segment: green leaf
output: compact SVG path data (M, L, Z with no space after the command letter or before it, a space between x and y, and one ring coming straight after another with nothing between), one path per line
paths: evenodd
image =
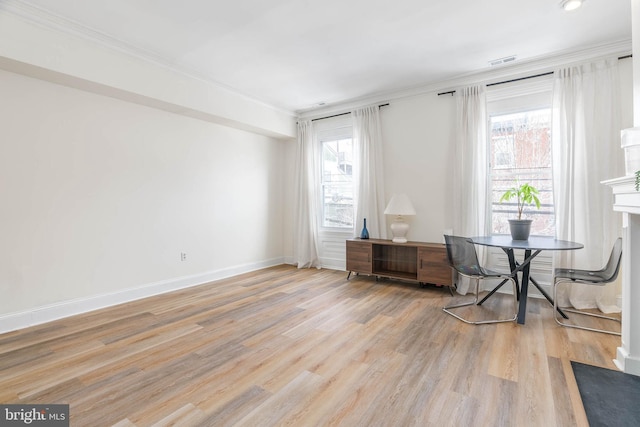
M500 199L500 203L516 198L517 198L518 219L520 220L525 206L530 205L535 205L537 209L540 209L541 203L538 197L539 191L534 187L528 183L521 184L516 179L516 185L504 192Z

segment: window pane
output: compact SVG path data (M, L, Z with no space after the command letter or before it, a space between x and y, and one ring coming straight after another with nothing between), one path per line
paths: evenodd
M353 228L354 209L353 204L353 148L351 139L339 139L341 140L323 141L322 146L322 226L327 227Z
M499 203L500 199L505 190L516 185L516 180L521 183L528 182L540 191L541 209L526 207L522 218L533 219L531 235L554 236L555 230L551 168L551 109L539 109L516 113L492 116L490 133L491 145L492 228L494 234L509 234L508 219L517 218L517 209L515 199L509 202Z

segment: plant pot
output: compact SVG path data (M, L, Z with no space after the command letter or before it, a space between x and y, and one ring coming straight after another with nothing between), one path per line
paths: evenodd
M511 234L513 240L528 240L530 233L532 219L509 219L510 230Z

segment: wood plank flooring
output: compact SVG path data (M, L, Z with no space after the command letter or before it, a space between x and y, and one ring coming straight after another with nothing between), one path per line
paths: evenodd
M476 326L464 324L440 310L453 299L446 288L420 287L413 284L358 276L347 281L345 272L326 270L299 270L289 266L279 266L2 335L0 335L0 403L69 403L72 426L494 426L588 426L569 360L610 368L621 338L556 326L548 303L530 298L526 326L512 323ZM509 307L507 296L492 297L481 310L506 311Z

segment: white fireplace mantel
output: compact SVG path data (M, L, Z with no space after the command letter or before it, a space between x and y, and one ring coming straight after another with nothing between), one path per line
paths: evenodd
M629 374L640 375L640 263L636 261L640 259L640 193L635 188L635 176L630 175L623 177L602 182L612 188L614 200L613 207L614 211L622 212L623 236L622 281L622 326L621 347L618 347L616 358L614 362L619 369Z

